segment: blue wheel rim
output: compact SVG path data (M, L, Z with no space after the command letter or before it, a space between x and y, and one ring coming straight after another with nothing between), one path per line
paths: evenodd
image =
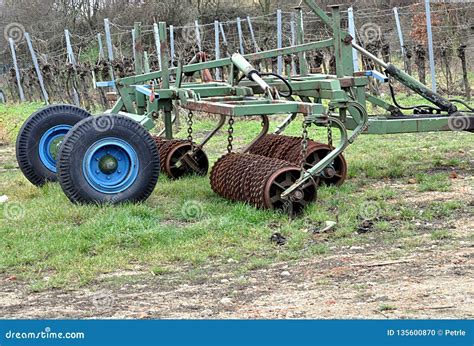
M138 175L139 169L139 160L136 152L130 144L120 138L108 137L98 141L89 147L83 159L83 173L87 181L96 191L107 194L116 194L124 191L130 187L135 181ZM104 169L104 162L108 162L112 166L107 166L107 170Z
M72 127L71 125L57 125L47 130L42 136L39 143L39 148L38 146L40 160L47 169L55 173L57 172L56 167L56 158L57 150L59 150L59 146L62 141L64 137L67 133Z

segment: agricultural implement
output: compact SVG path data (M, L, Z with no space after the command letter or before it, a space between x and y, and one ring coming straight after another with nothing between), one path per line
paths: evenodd
M347 164L342 152L362 133L382 134L437 131L474 130L474 111L462 101L445 99L391 64L386 63L353 42L352 37L341 28L340 7L331 6L331 17L317 6L314 0L305 0L306 5L332 30L332 37L323 41L304 43L301 21L297 25L297 45L245 55L236 54L219 60L197 62L170 68L168 61L167 31L165 22L158 25L161 44L161 70L107 82L100 85L115 88L119 97L112 109L104 114L92 116L86 111L71 105L53 105L36 112L23 124L17 143L17 159L24 174L33 184L40 185L48 181L59 180L63 191L72 202L87 203L115 203L145 200L154 190L160 170L173 180L192 174L206 175L210 172L211 187L217 194L231 200L245 202L260 208L279 209L295 215L316 198L318 186L322 184L342 185L347 175ZM394 95L392 105L366 92L370 78L391 85L397 81L419 94L428 103L408 109L398 106ZM243 150L235 151L233 144L235 119L259 119L262 131ZM336 75L310 73L305 57L308 52L331 48L335 55ZM258 71L259 61L279 56L298 58L298 74L284 76ZM227 127L227 152L211 166L205 151L206 143L225 126ZM197 111L218 116L217 125L199 142L193 137L193 117ZM187 139L173 139L173 109L178 106L187 111ZM354 73L352 58L353 48L382 69ZM284 136L283 131L299 116L302 120L301 137ZM387 110L387 116L368 116L367 109L368 102ZM211 81L209 70L223 68L228 78L224 81ZM328 137L323 142L314 140L310 134L317 126L325 129ZM163 113L164 129L158 137L149 133ZM270 120L283 115L284 120L274 133L269 133ZM185 82L183 77L201 72L203 83Z

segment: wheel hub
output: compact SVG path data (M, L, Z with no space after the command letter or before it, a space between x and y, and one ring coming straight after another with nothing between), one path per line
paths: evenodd
M58 137L53 140L52 141L49 147L49 152L51 156L54 160L57 160L57 155L60 147L63 141L64 137L65 136L62 136Z
M58 125L50 128L42 135L38 144L38 150L40 159L44 166L51 171L55 173L56 171L56 162L59 149L63 141L65 136L72 126L70 125Z
M294 191L292 195L290 196L290 200L296 202L297 202L303 199L304 197L304 192L299 189L295 191Z
M322 174L324 178L329 179L333 178L336 174L336 171L331 165L323 170Z
M104 156L99 160L99 168L102 173L107 174L112 174L117 170L118 166L118 160L113 156L109 154L108 154Z
M87 150L84 156L83 163L83 169L84 175L89 184L96 190L102 193L111 194L119 193L124 191L134 183L138 175L139 165L138 156L134 148L126 141L122 139L114 137L108 137L100 140L91 145Z

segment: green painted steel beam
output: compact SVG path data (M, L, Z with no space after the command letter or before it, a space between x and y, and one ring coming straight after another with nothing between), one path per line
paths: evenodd
M331 18L327 15L325 11L318 6L314 0L304 0L304 3L321 19L328 27L332 27L332 22Z
M396 107L391 104L388 103L383 100L372 95L368 93L365 93L366 100L373 104L382 108L388 111L393 112L400 112L400 110Z
M447 131L451 131L448 122L449 116L444 117L421 117L409 119L405 117L400 119L391 119L384 117L370 117L367 130L363 133L370 134L389 134L412 133L426 132ZM357 125L357 124L352 117L348 116L345 125L350 130L354 129Z
M326 40L304 44L298 46L288 47L244 55L245 58L251 61L276 57L279 55L283 55L296 54L296 53L320 49L333 46L335 41L331 38ZM206 69L210 69L232 65L230 58L221 59L205 62L182 66L183 72L194 72ZM136 84L142 84L153 79L162 78L162 71L157 71L145 74L121 78L116 81L117 86L122 86ZM170 73L175 72L177 68L169 68Z
M119 115L122 115L127 117L139 123L143 126L148 130L151 130L155 125L155 124L151 117L145 114L146 115L138 115L133 113L123 112L118 112Z

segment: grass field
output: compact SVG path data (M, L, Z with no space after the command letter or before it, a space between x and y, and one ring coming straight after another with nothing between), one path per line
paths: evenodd
M473 242L473 232L455 234L451 224L462 217L472 221L473 212L472 195L474 143L472 134L459 132L376 136L363 134L345 153L349 168L349 178L342 187L320 187L317 201L307 209L302 217L291 220L285 215L270 211L257 210L250 206L225 200L212 192L208 177L194 177L172 182L162 175L152 196L144 204L115 206L73 205L64 196L59 185L52 183L40 188L31 185L16 167L13 143L21 121L41 105L29 104L20 106L0 106L1 130L0 195L7 195L10 201L1 205L0 222L0 275L6 278L13 277L29 291L43 291L51 288L72 289L93 285L103 274L138 270L156 277L175 275L182 281L204 280L210 268L225 268L231 277L244 277L253 271L268 268L277 263L293 263L310 258L330 256L362 246L369 249L381 247L386 250L374 255L381 260L396 260L432 244L451 249L456 248L458 242ZM236 146L244 146L259 132L259 121L238 121L235 128ZM226 134L224 130L206 147L211 163L225 152ZM202 117L196 123L195 136L199 138L215 121ZM337 221L334 232L320 235L314 233L327 221ZM270 242L270 235L279 231L288 241L283 247ZM294 123L286 134L299 135L300 124ZM310 133L311 138L324 140L325 134L322 130ZM418 195L429 196L420 203L405 197ZM449 198L436 198L438 193Z

